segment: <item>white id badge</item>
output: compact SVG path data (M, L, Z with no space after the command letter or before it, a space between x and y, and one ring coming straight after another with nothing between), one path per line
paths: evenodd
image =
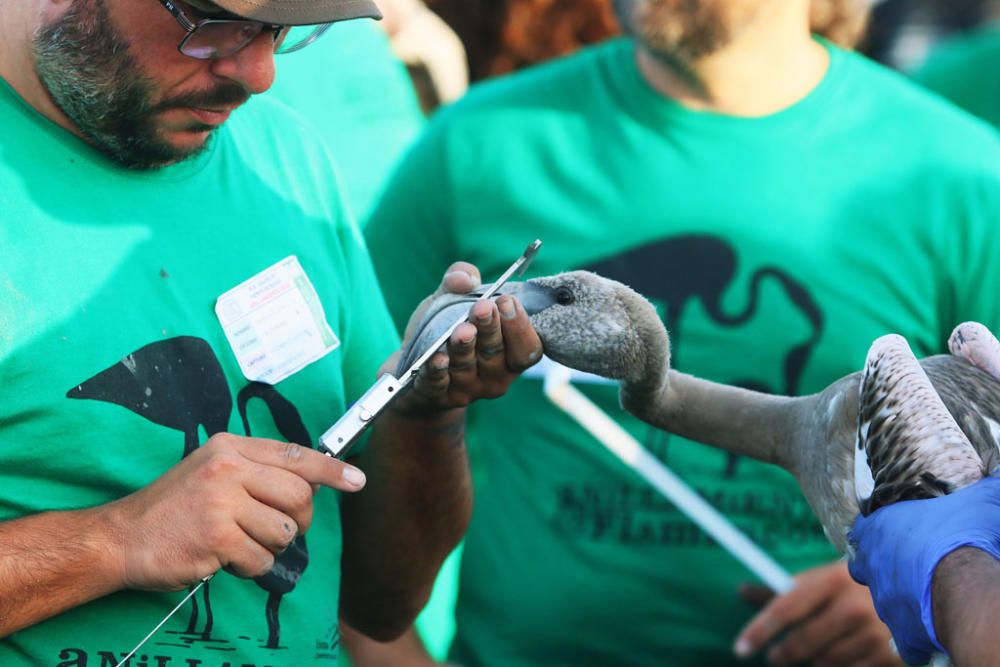
M215 311L244 376L250 380L274 385L337 348L340 342L328 324L318 295L295 256L290 256L220 296L216 303Z

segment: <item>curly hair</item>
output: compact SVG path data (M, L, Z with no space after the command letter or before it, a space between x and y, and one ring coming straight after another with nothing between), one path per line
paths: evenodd
M508 72L569 53L584 45L600 41L620 33L610 0L427 0L427 5L453 28L465 45L469 62L470 77L473 81Z

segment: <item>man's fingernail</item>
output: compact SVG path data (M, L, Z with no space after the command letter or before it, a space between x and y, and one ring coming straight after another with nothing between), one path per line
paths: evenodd
M493 313L492 309L484 315L476 318L478 323L485 326L491 324L493 320Z
M505 319L513 319L516 315L516 310L512 299L508 298L504 298L497 301L497 305L501 316Z
M354 486L359 487L365 485L366 478L365 474L359 469L351 466L345 466L342 471L342 475L345 481Z
M749 657L753 651L753 647L749 640L745 638L739 638L735 644L733 650L736 656L743 658Z
M431 359L425 367L425 372L432 373L438 373L447 372L450 360L448 356L437 352Z
M543 352L540 348L539 350L534 350L529 353L528 357L529 363L534 363L538 361L541 357Z
M466 271L456 270L447 273L444 278L447 283L455 280L459 280L475 285L475 282L470 274Z

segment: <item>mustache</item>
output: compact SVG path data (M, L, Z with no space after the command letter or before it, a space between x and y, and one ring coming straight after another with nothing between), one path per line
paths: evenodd
M159 112L179 108L206 108L238 106L248 101L252 94L249 90L236 83L226 83L207 91L197 91L183 94L168 98L155 105L150 111Z

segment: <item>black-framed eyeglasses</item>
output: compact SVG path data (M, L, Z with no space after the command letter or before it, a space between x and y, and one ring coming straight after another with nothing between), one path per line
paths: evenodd
M324 24L293 29L289 26L264 23L247 19L207 18L194 21L190 18L171 0L159 0L160 4L167 9L187 34L178 45L178 49L183 55L202 60L228 57L238 52L249 44L263 32L272 32L275 54L283 54L301 49L315 41L329 28L331 24Z

